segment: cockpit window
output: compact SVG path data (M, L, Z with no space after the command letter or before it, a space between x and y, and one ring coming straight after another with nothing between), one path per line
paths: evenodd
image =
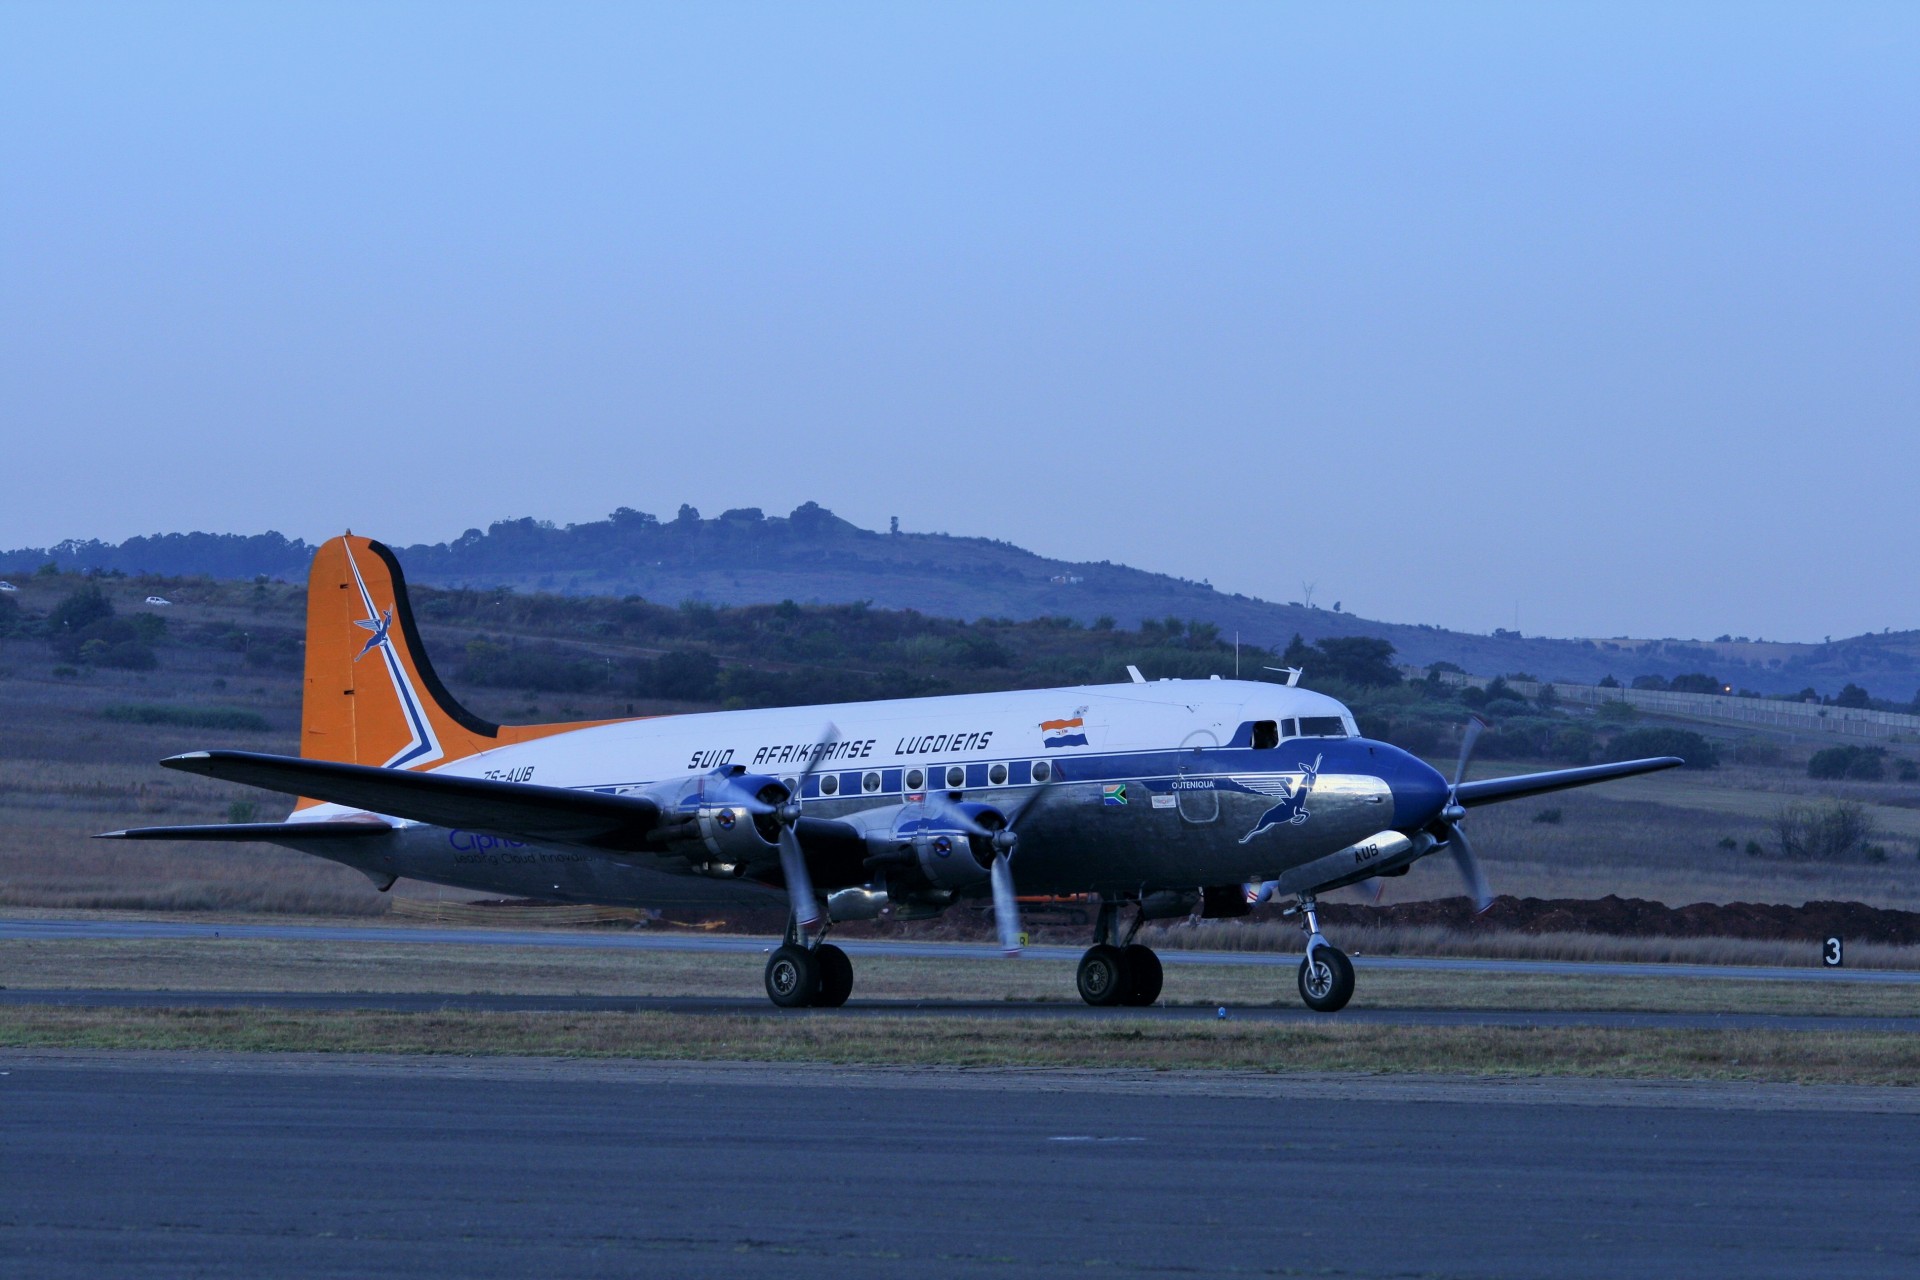
M1270 749L1278 746L1280 739L1279 727L1276 721L1257 721L1252 724L1251 745L1254 749Z
M1346 737L1346 729L1342 718L1338 716L1323 716L1321 717L1305 717L1300 720L1300 736L1313 737Z

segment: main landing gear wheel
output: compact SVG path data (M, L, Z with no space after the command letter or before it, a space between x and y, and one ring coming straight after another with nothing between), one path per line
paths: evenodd
M1129 969L1125 953L1118 947L1103 943L1094 946L1084 953L1078 967L1077 984L1083 1000L1090 1005L1103 1007L1121 1004L1130 990Z
M1302 1000L1310 1009L1325 1013L1337 1012L1347 1005L1353 994L1355 984L1353 967L1345 954L1331 945L1323 944L1312 949L1308 958L1302 960L1298 974L1298 986Z
M821 966L816 962L815 954L800 946L788 944L776 949L769 958L765 972L766 991L775 1005L784 1008L806 1007L814 1003L821 990ZM850 989L851 973L848 965L848 984Z
M1131 944L1123 949L1123 958L1127 979L1126 990L1119 1003L1129 1006L1150 1006L1159 998L1163 984L1163 967L1156 953L1145 945Z
M819 972L819 989L812 1003L817 1007L836 1008L843 1006L849 997L853 986L853 965L843 950L831 944L821 943L812 953Z

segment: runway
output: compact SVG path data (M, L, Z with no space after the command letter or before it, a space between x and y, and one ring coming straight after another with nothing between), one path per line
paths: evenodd
M213 939L364 942L416 945L461 945L758 954L771 950L772 940L745 937L604 930L550 930L322 925L234 924L163 921L0 919L0 940L56 941L69 940ZM1835 981L1920 986L1920 970L1889 970L1613 962L1572 962L1444 957L1353 956L1356 969L1607 977L1810 982ZM949 943L834 939L850 956L1004 960L997 946ZM1291 968L1299 964L1298 954L1271 952L1210 952L1168 948L1158 952L1165 965L1270 965ZM1034 945L1023 953L1029 958L1077 961L1082 948Z
M1216 1020L1216 1007L1158 1005L1142 1008L1091 1008L1077 1001L949 1001L858 998L839 1010L781 1010L763 998L671 997L396 993L0 988L0 1005L100 1008L253 1008L290 1010L430 1012L438 1011L612 1013L662 1012L682 1015L844 1019L870 1017L1112 1020L1144 1018L1159 1021ZM1576 1027L1853 1032L1920 1034L1920 1017L1594 1011L1365 1009L1351 1007L1335 1015L1318 1014L1295 1004L1233 1007L1225 1011L1233 1021L1301 1025L1348 1024L1426 1026Z
M11 1277L540 1276L812 1277L1309 1274L1503 1277L1661 1275L1888 1277L1920 1273L1920 1103L1898 1090L1047 1072L839 1069L778 1066L11 1052L0 1054L0 1271Z

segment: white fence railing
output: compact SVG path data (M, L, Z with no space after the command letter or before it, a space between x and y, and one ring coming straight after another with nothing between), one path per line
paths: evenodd
M1875 710L1710 694L1605 687L1554 682L1551 686L1560 702L1576 705L1594 706L1617 700L1644 712L1762 727L1801 733L1883 741L1905 738L1920 739L1920 716ZM1510 679L1506 683L1517 695L1536 700L1544 684ZM1450 682L1484 688L1492 678L1447 674L1442 677Z

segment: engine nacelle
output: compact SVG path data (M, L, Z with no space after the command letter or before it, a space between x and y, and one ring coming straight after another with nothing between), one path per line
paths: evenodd
M945 890L963 889L987 883L996 853L991 838L971 832L957 817L991 832L1006 827L1005 815L990 805L956 802L945 806L901 805L888 826L867 831L868 842L888 863L908 869L934 888Z
M743 875L750 866L764 864L777 853L779 824L771 809L789 800L788 787L777 778L718 770L693 778L670 793L650 793L676 821L662 833L671 842L698 841L711 857L694 868L712 876Z

